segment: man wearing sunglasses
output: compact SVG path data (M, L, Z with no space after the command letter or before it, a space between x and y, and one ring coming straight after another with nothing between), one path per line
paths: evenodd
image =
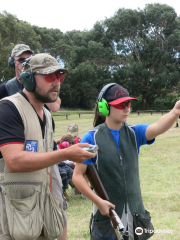
M28 45L22 44L18 44L12 49L8 62L9 67L13 68L15 71L16 76L15 77L0 85L0 99L4 98L5 97L10 96L17 93L17 92L22 91L24 87L19 78L24 69L23 64L25 60L32 56L33 52ZM58 169L55 165L51 167L52 172L53 184L53 194L57 195L58 197L61 193L59 189L61 188L62 184L62 182L60 178ZM59 97L56 98L58 99L54 102L49 103L47 102L45 106L48 109L53 112L54 112L58 111L60 107L61 101ZM56 149L56 146L54 146L54 149ZM1 156L1 151L0 153L0 158Z
M92 158L97 155L86 151L82 147L91 147L92 145L85 143L76 144L66 149L59 151L53 151L53 147L54 143L53 138L53 121L50 112L43 106L47 102L51 103L55 102L59 95L60 85L68 71L60 66L56 59L49 55L41 53L34 56L27 62L24 68L24 72L19 76L24 86L23 91L17 93L0 101L0 150L2 154L0 158L0 208L2 211L3 221L0 221L0 239L4 240L19 239L17 240L32 239L36 239L40 240L51 239L67 240L67 234L66 217L63 208L63 202L62 195L60 200L50 193L52 190L52 176L50 170L51 166L68 159L74 162L82 162L86 159Z
M0 99L1 99L7 96L10 96L22 90L23 90L23 86L19 78L21 73L22 73L24 68L23 67L22 65L26 59L32 56L33 52L28 45L22 44L17 44L12 50L10 56L8 60L8 64L11 68L15 69L15 73L16 75L15 77L0 85ZM46 106L51 110L49 111L55 112L59 110L60 104L60 98L58 97L56 101L56 102L51 103L47 103Z
M27 45L21 44L17 44L12 50L10 56L8 60L8 65L15 70L16 77L15 75L15 77L0 85L0 99L4 98L5 97L10 96L16 93L21 90L23 90L23 84L22 86L20 79L19 81L20 73L23 71L22 64L26 58L29 58L33 53L29 46Z
M19 78L24 69L23 64L25 60L32 56L33 52L28 45L22 44L17 44L12 50L10 56L8 60L8 65L15 70L16 77L15 75L15 77L0 85L0 99L1 99L5 97L10 96L17 93L17 92L22 91L24 87ZM61 195L61 191L60 191L62 184L61 178L60 178L58 169L56 165L55 165L51 167L52 172L53 184L53 194L57 196ZM59 110L60 104L61 102L59 97L56 98L58 99L54 102L48 103L48 99L45 107L51 111L55 112ZM56 146L54 146L54 149L56 149ZM1 151L0 153L0 158L1 156Z

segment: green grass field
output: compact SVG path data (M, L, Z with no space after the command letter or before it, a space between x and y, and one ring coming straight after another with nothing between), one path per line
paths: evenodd
M166 233L155 233L151 239L154 240L171 240L180 240L180 145L180 128L174 128L175 124L169 131L168 131L156 139L155 143L150 146L142 146L140 150L140 162L139 160L141 186L142 194L145 207L151 214L152 220L155 230L172 230L172 234ZM71 195L71 189L69 188L68 193L70 195L69 208L67 209L68 227L68 240L83 239L90 239L89 234L89 223L92 207L92 203L84 199L79 195ZM82 137L84 133L85 133L92 128L93 119L93 115L82 115L81 119L76 111L70 113L69 119L67 121L65 115L60 117L56 116L54 118L56 126L55 135L55 140L59 139L61 135L67 133L67 128L70 123L76 123L79 127L79 136ZM150 124L155 122L163 115L157 114L152 115L148 114L142 114L139 116L136 114L131 114L128 120L128 124Z

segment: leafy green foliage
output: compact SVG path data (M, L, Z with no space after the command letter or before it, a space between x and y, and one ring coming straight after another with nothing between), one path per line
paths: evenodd
M180 71L180 19L173 8L166 4L147 4L144 9L140 10L124 9L118 9L114 15L104 21L98 21L90 31L79 31L75 30L63 33L58 29L49 29L36 26L32 26L28 23L20 20L15 16L4 11L0 16L0 76L1 82L8 80L14 76L14 71L7 66L7 61L11 50L16 44L23 43L28 44L34 51L34 53L43 52L49 53L59 61L60 65L66 67L70 72L61 88L62 106L77 108L92 108L97 98L99 92L105 84L115 82L128 89L129 93L134 97L141 96L141 102L135 103L134 108L142 109L159 106L156 101L155 103L156 98L165 98L168 93L177 93L180 89L179 85ZM164 103L160 105L166 107Z
M23 43L28 45L33 49L35 53L36 53L43 50L39 42L40 38L40 36L36 35L36 34L32 28L32 26L26 22L19 20L13 15L6 12L3 12L3 14L0 13L0 82L3 82L14 77L14 71L8 67L8 58L10 57L10 53L16 44L20 44Z
M118 69L117 67L114 73L114 79L122 79L122 85L126 87L129 91L137 96L142 93L142 103L144 107L153 102L157 95L164 93L164 88L166 88L167 92L171 92L173 87L175 87L180 77L179 67L180 63L179 59L180 41L180 33L178 27L178 21L176 21L176 14L173 8L162 4L148 4L143 11L141 10L119 9L113 17L105 21L106 30L106 34L109 39L117 44L117 50L119 53L119 58L122 59L122 63Z
M153 104L151 106L152 109L161 110L169 110L173 108L177 100L178 102L180 94L179 96L175 94L167 94L165 98L161 96L161 97L156 96L155 100Z
M61 92L60 96L62 100L62 106L69 107L77 108L77 107L89 109L92 109L97 99L98 94L101 89L101 85L103 81L104 86L105 85L110 82L111 77L107 74L108 70L107 69L102 67L100 68L88 61L80 63L76 68L70 70L70 74L66 78L64 82L61 87Z

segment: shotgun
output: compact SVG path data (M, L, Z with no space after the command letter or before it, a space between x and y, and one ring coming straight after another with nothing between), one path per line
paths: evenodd
M92 163L87 166L86 176L91 184L92 188L95 190L96 194L104 200L110 201L109 200L109 198L105 189L103 185L99 175L95 164L93 163ZM124 230L124 226L121 220L115 211L116 210L114 210L110 208L109 211L110 219L113 227L116 233L118 240L127 240L129 239L129 235L127 231Z

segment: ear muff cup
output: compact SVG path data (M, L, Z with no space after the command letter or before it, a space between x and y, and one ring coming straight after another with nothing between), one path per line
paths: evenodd
M101 99L98 103L98 109L100 113L104 116L110 115L109 114L109 106L107 102L103 97L102 100Z
M98 109L100 113L104 116L110 115L109 114L110 111L109 110L110 108L108 103L103 97L106 91L111 87L117 84L115 83L111 83L106 85L105 85L100 92L97 100L98 104Z
M8 65L12 68L14 69L15 67L15 62L13 57L9 57L8 61Z
M35 90L36 84L33 73L31 72L23 72L20 74L20 78L18 78L22 81L21 82L26 90L29 92L31 92Z

